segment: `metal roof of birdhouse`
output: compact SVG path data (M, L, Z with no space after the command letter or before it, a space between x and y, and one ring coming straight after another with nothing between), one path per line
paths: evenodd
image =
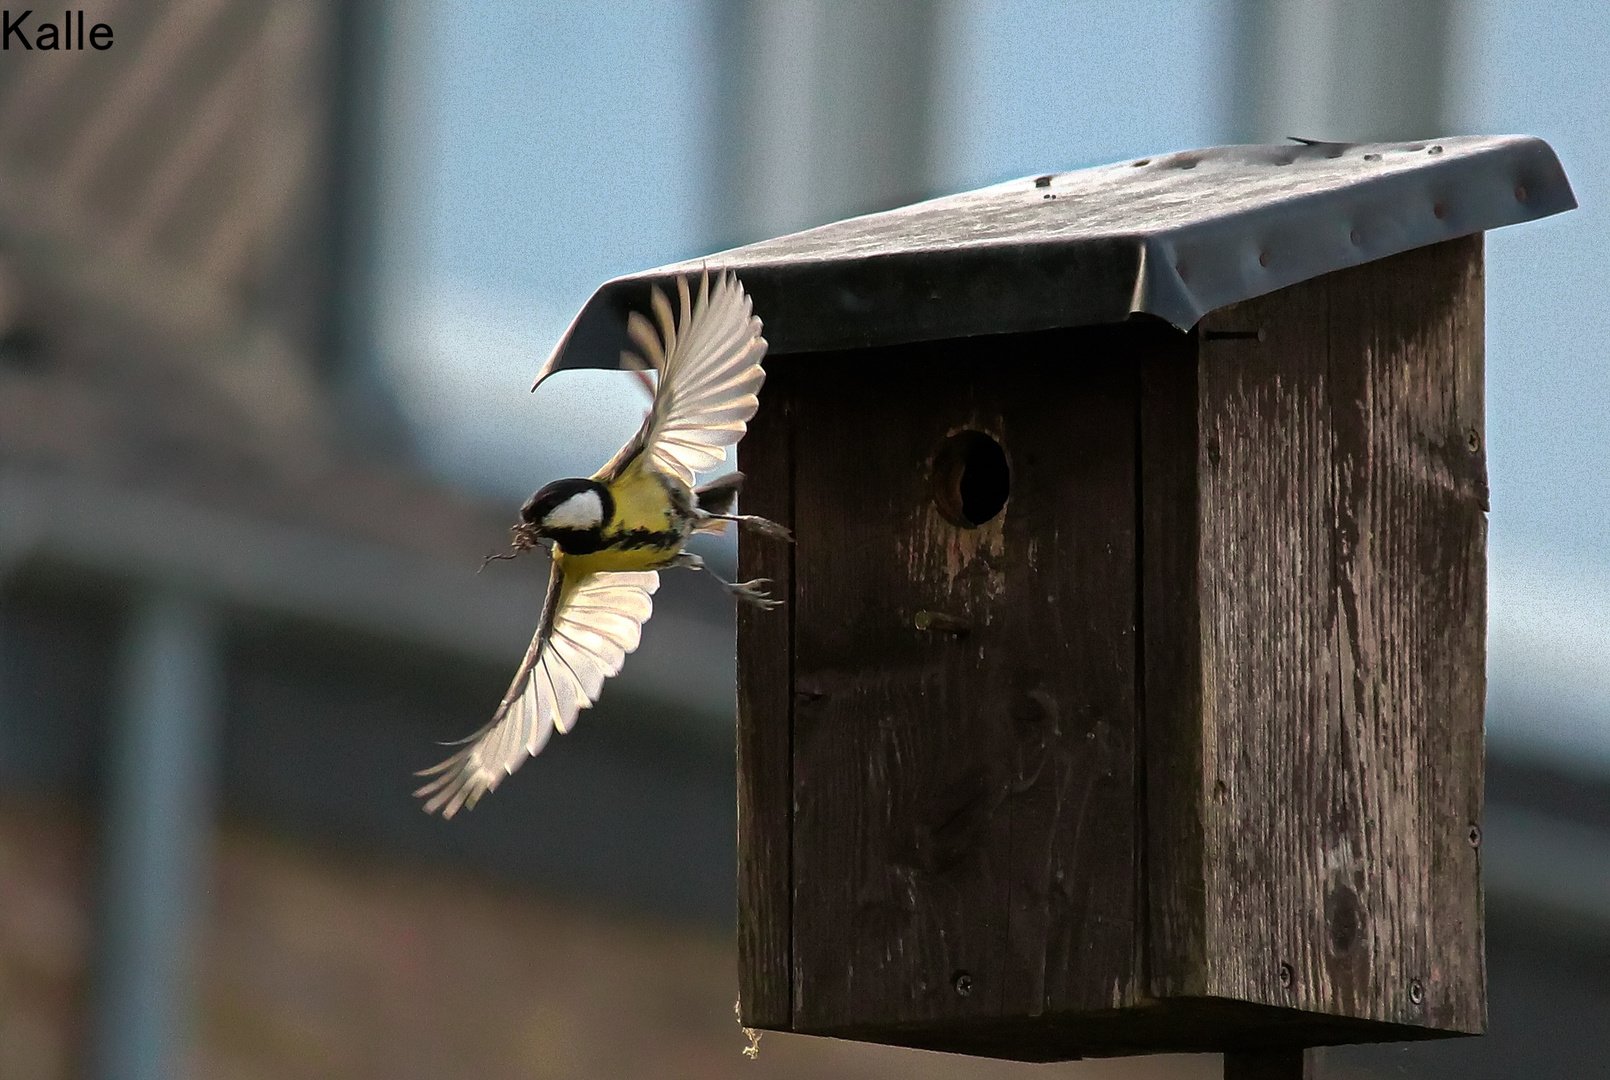
M1143 312L1187 330L1209 311L1326 273L1436 242L1570 210L1576 201L1553 149L1539 138L1504 136L1377 144L1307 143L1229 146L1181 152L1067 173L1036 176L850 219L604 283L579 313L541 373L573 367L619 368L628 310L647 308L649 287L701 269L733 269L752 295L773 355L1119 322Z

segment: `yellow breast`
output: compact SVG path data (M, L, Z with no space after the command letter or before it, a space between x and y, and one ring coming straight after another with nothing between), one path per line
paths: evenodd
M606 524L606 535L641 530L660 532L675 530L677 515L666 480L642 465L644 458L640 458L628 466L617 480L607 486L615 502L613 518Z

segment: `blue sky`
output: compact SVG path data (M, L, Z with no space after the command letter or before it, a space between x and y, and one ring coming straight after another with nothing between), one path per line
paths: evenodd
M701 166L715 150L710 7L675 0L553 1L540 5L468 0L449 9L404 2L398 49L385 346L400 398L433 465L453 480L517 500L552 476L593 470L636 425L642 398L615 373L567 373L528 396L529 378L586 295L607 277L702 253L718 213ZM1460 8L1454 124L1457 130L1540 134L1560 152L1583 209L1489 235L1489 446L1492 482L1492 737L1548 753L1595 754L1610 769L1610 473L1602 467L1610 441L1610 219L1602 208L1610 191L1610 74L1610 8L1580 0L1540 8L1514 0L1477 0ZM944 14L933 191L1222 141L1228 124L1226 5L1218 0L1154 0L1139 3L955 0Z
M1509 0L1484 0L1468 26L1461 65L1470 74L1457 119L1466 130L1536 134L1549 140L1561 158L1581 206L1569 214L1488 234L1488 438L1493 511L1490 520L1490 734L1494 741L1610 767L1610 479L1603 465L1610 439L1610 205L1610 77L1603 59L1610 55L1610 8L1584 0L1538 7Z

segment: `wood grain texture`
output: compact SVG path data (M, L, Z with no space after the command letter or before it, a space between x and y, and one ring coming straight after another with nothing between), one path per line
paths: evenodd
M1390 274L1366 267L1332 275L1331 345L1336 433L1337 660L1344 722L1356 726L1355 753L1342 763L1358 801L1356 867L1332 869L1326 900L1331 949L1326 959L1336 1004L1347 1011L1453 1030L1479 1031L1486 1027L1479 869L1469 830L1480 820L1485 656L1486 479L1479 428L1482 411L1482 237L1476 236L1398 256ZM1356 895L1365 909L1393 913L1374 922L1371 941L1395 962L1371 963L1362 942L1339 948Z
M1200 645L1198 479L1198 343L1194 335L1178 335L1175 341L1162 335L1141 359L1140 442L1143 707L1145 858L1147 917L1144 960L1150 993L1156 998L1205 994L1206 890L1203 853L1202 656Z
M1481 1031L1485 1021L1477 858L1467 836L1479 814L1484 655L1485 477L1479 438L1481 344L1480 239L1470 237L1369 264L1219 311L1203 323L1206 331L1261 331L1263 338L1204 339L1199 374L1203 771L1207 991L1217 996L1449 1031Z
M1135 368L1112 362L1113 334L1091 332L980 340L814 359L795 387L797 532L794 883L794 1029L909 1041L894 1030L1107 1009L1133 1001L1135 802ZM928 464L944 438L962 428L996 437L1010 459L1012 496L1000 515L977 529L958 528L940 516L930 491ZM966 626L964 634L915 628L921 611L939 612Z
M1309 1009L1322 1008L1324 1000L1303 960L1314 906L1303 890L1327 854L1312 834L1311 803L1332 779L1321 772L1334 761L1324 738L1335 730L1331 526L1333 496L1327 341L1328 289L1324 282L1310 282L1215 313L1205 323L1199 374L1199 475L1203 785L1201 793L1206 904L1205 989L1211 995ZM1260 331L1264 339L1211 340L1206 333L1249 331Z
M738 604L737 728L738 822L738 941L740 1008L743 1024L755 1028L787 1029L791 1021L791 904L793 604L769 611ZM773 369L784 365L768 363L768 379L760 394L760 408L738 450L738 467L747 475L740 509L794 528L793 439L786 374ZM773 595L787 600L793 593L793 546L745 532L739 532L739 579L771 578Z

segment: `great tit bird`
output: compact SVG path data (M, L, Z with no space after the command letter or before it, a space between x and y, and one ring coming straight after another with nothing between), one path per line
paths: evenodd
M788 530L761 517L732 513L743 476L735 472L696 489L696 474L724 461L724 447L738 443L757 409L766 344L750 301L734 274L700 275L696 295L685 277L677 278L679 318L658 286L650 294L655 322L638 311L628 315L627 333L641 354L622 353L622 367L658 372L652 407L636 435L593 477L556 480L528 499L513 530L513 554L550 542L551 570L546 600L537 630L511 685L488 724L465 740L462 750L420 774L430 779L414 793L426 800L424 809L450 817L494 788L546 744L553 731L567 732L639 643L642 624L650 617L660 569L709 569L683 545L695 531L720 531L728 521L786 541ZM766 579L721 584L739 599L765 608L777 605L763 590Z

